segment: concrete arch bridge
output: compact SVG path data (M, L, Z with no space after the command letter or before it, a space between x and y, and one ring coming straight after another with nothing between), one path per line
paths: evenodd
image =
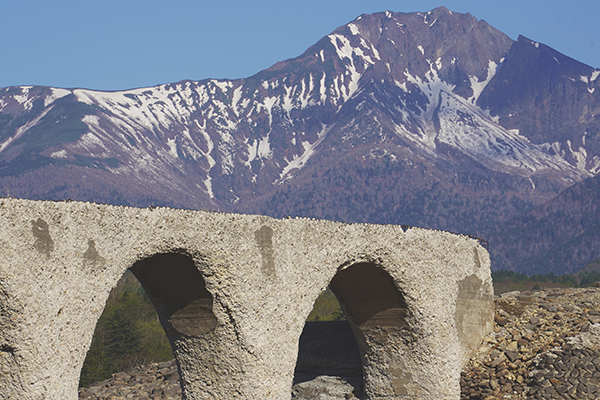
M389 225L349 224L303 218L275 219L269 217L159 208L143 209L76 202L59 202L0 199L0 398L20 400L76 399L79 375L96 326L110 291L127 269L131 269L150 296L176 355L185 399L289 399L298 352L298 341L307 317L320 293L330 286L344 308L360 348L366 399L459 399L459 373L483 337L491 330L493 321L492 290L489 255L476 239L446 232Z

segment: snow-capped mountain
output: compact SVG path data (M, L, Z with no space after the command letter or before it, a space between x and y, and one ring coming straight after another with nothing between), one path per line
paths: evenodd
M600 171L600 71L571 59L545 46L522 37L515 41L472 15L455 13L441 7L426 13L380 13L362 16L330 33L297 58L283 61L246 79L189 81L118 92L40 87L12 87L0 89L0 189L14 197L77 199L146 206L160 204L183 207L256 212L279 216L300 214L345 220L411 224L469 232L484 231L498 222L555 196L558 192Z

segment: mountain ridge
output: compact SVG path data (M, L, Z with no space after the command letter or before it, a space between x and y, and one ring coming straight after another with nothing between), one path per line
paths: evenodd
M273 216L302 215L356 222L397 223L485 235L501 223L542 204L574 184L600 172L599 71L560 54L550 48L522 37L514 41L482 20L441 7L425 13L366 13L333 31L297 57L279 62L249 78L189 80L147 88L108 92L40 87L12 87L0 89L0 187L15 197L88 200L139 206L158 205L268 214ZM536 86L523 85L535 77Z

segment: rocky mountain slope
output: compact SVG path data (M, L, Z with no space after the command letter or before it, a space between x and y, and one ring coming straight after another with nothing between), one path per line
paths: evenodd
M547 201L572 185L600 172L600 71L571 59L543 45L521 37L516 42L481 20L440 7L427 13L380 13L362 16L330 33L297 58L283 61L246 79L189 81L117 92L39 87L12 87L0 89L0 191L9 196L44 199L73 199L142 206L157 205L259 213L277 216L298 215L328 218L348 222L400 223L485 235L499 224Z

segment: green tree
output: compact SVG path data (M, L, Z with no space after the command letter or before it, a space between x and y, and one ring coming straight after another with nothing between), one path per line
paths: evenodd
M155 310L148 296L139 283L131 273L127 272L110 294L104 311L97 324L89 351L83 366L80 381L80 386L87 386L91 383L109 378L115 372L129 369L143 363L166 361L173 358L172 350L164 331L158 320Z

